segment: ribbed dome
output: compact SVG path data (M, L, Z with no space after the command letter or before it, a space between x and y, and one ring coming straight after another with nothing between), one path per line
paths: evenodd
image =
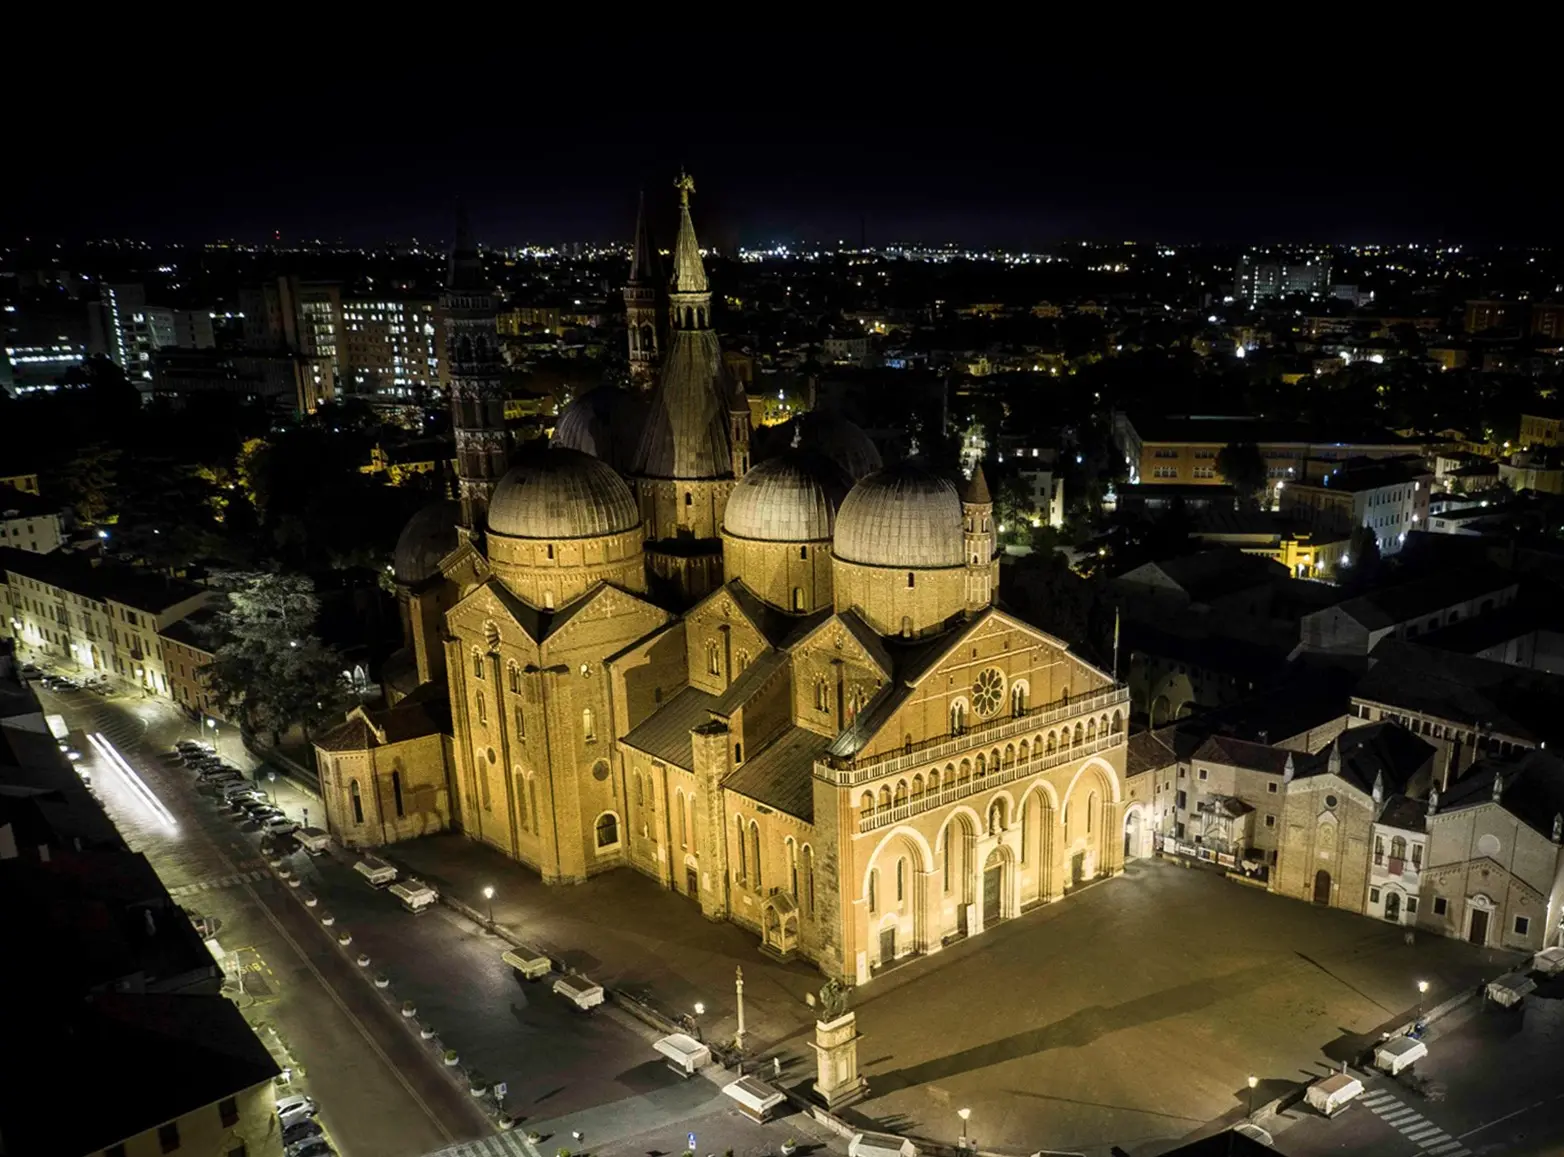
M645 423L633 473L646 477L691 480L730 477L733 471L728 430L730 393L716 334L704 329L675 331Z
M756 540L779 542L812 542L831 538L836 514L848 490L849 482L836 465L824 456L800 450L792 450L752 468L731 491L725 511L724 530L730 534Z
M393 576L397 582L410 586L422 584L437 575L440 562L455 549L458 541L457 526L460 516L460 504L454 501L446 500L428 505L413 515L402 531L393 552Z
M854 482L883 467L882 458L873 443L860 427L835 412L816 410L800 415L777 428L778 439L788 446L795 442L799 448L815 451L833 460Z
M606 536L632 529L641 522L638 507L629 487L609 465L577 450L553 449L517 464L501 479L490 501L488 514L489 532L504 536L550 540Z
M834 548L836 557L845 561L889 567L924 568L959 566L964 563L962 509L955 482L917 466L902 463L868 475L852 488L838 511Z
M585 393L569 404L557 419L550 447L578 450L606 462L620 472L628 472L633 465L646 415L646 404L643 399L620 388L605 385Z

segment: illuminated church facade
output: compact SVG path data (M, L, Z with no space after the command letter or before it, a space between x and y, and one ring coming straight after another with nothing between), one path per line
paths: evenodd
M574 401L559 417L550 450L495 467L497 355L477 319L450 354L460 498L416 515L397 546L395 572L407 641L405 680L388 679L388 708L358 711L316 743L332 831L348 846L369 846L453 828L562 885L628 867L689 898L705 916L750 928L768 953L812 959L826 974L860 984L904 956L929 953L1123 868L1127 691L1064 644L994 605L999 570L991 500L980 469L966 481L906 463L884 467L871 441L849 422L818 412L797 419L790 449L752 462L748 403L726 371L711 320L711 293L689 206L694 183L683 177L671 276L661 290L642 211L627 290L632 391L602 387ZM453 255L448 297L476 320L490 301L466 235Z

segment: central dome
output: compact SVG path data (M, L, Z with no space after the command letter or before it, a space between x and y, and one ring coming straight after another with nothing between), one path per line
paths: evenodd
M821 455L793 449L752 468L732 490L725 511L723 528L728 534L756 540L778 542L813 542L831 538L836 514L850 483L835 464Z
M799 448L814 451L834 461L854 482L883 467L883 461L873 442L859 426L833 411L814 410L799 415L767 431L767 447L795 445Z
M501 479L489 503L488 520L490 533L511 537L555 540L608 536L632 529L641 522L638 507L629 487L610 466L583 452L557 447L518 463Z
M568 405L559 415L551 442L552 448L582 451L608 463L620 472L628 472L632 467L646 415L645 400L616 387L605 385L586 392Z
M837 514L834 553L839 560L867 565L903 568L938 568L964 565L963 517L960 497L953 481L918 466L902 463L865 476L848 494Z

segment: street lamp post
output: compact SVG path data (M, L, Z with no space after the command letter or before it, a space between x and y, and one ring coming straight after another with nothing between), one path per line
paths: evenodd
M495 891L493 885L486 885L483 889L483 894L487 902L488 910L488 920L491 931L495 927L494 922L492 902Z
M970 1108L964 1108L958 1109L958 1115L961 1121L961 1133L959 1143L959 1147L964 1150L970 1148L970 1144L968 1132L968 1122L971 1112Z
M221 757L220 740L220 732L217 721L208 715L205 719L206 726L212 729L213 735L213 746L215 754Z
M741 1049L746 1030L744 1020L743 985L742 968L736 966L737 1027L736 1038L736 1045Z
M1417 1015L1418 1019L1422 1019L1424 1004L1424 998L1429 986L1427 981L1421 980L1416 983L1419 995L1417 1010Z
M1247 1079L1248 1091L1248 1118L1252 1120L1254 1114L1253 1101L1254 1092L1258 1083L1258 1078L1254 1075L1249 1075Z
M267 788L269 802L275 803L274 791L274 787L277 777L275 770L268 769L266 776L268 783L268 790Z
M700 1025L699 1018L704 1014L705 1008L703 1002L696 1002L693 1007L694 1013L692 1020L692 1026L694 1029L697 1040L703 1042L703 1035Z

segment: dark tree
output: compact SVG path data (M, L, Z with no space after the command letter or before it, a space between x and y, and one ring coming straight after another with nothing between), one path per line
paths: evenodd
M1235 442L1223 447L1218 453L1215 462L1216 469L1226 483L1233 486L1247 501L1257 502L1265 490L1267 479L1267 466L1255 443Z

